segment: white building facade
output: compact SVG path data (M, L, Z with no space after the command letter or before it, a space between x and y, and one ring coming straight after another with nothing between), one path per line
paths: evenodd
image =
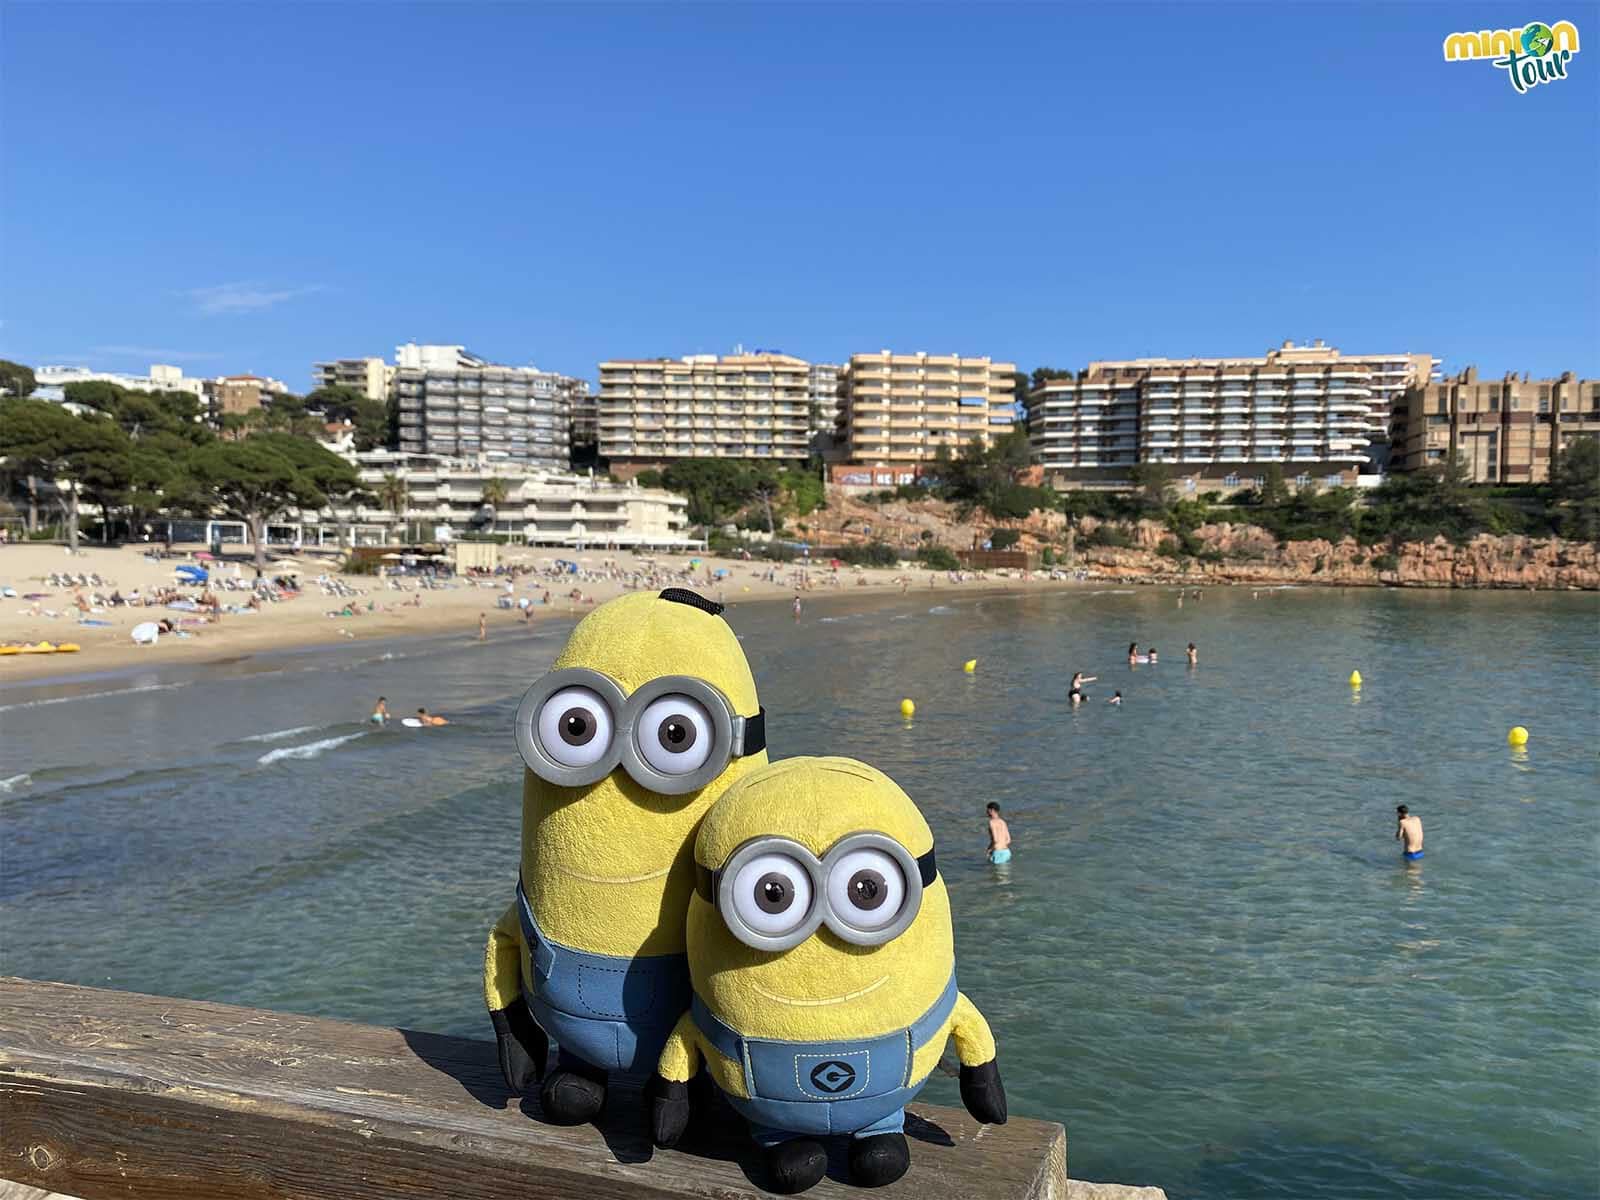
M478 459L561 471L570 468L569 379L531 367L512 367L490 363L459 346L407 344L397 348L395 388L399 411L400 448L407 453L466 459Z
M352 456L365 487L379 499L346 513L328 514L355 526L358 544L393 544L477 534L497 534L514 543L548 547L686 550L704 546L691 535L685 498L666 491L562 472L475 463L386 451L371 451ZM388 496L390 479L404 485L404 499ZM386 506L385 500L398 504L399 513ZM495 489L504 489L504 498L494 498Z

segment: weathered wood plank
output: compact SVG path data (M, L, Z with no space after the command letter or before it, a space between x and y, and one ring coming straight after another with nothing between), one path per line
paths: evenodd
M604 1200L734 1199L762 1195L760 1160L731 1111L712 1112L675 1152L654 1150L643 1135L637 1095L618 1090L600 1127L559 1128L540 1121L536 1100L510 1097L500 1079L492 1043L213 1004L14 979L0 979L0 1178L90 1200L383 1200L446 1196L462 1200L537 1200L583 1196ZM918 1106L908 1124L914 1164L905 1179L877 1194L930 1199L1062 1200L1066 1192L1064 1131L1060 1125L1015 1118L1004 1127L981 1127L962 1111ZM810 1195L821 1200L864 1194L846 1184L842 1161Z

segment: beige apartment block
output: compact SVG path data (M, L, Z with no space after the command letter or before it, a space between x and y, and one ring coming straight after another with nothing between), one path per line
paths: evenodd
M887 351L852 355L840 372L837 438L844 444L848 462L869 465L931 462L942 445L955 453L975 436L985 443L1009 431L1018 420L1015 364L958 355L900 354Z
M1259 485L1266 464L1275 463L1297 484L1350 485L1362 471L1380 471L1388 461L1391 415L1408 384L1428 381L1438 360L1424 354L1346 355L1319 342L1304 347L1287 342L1261 357L1096 361L1074 376L1042 381L1027 397L1030 439L1048 480L1058 485L1124 485L1134 464L1166 463L1187 490L1225 490Z
M1511 374L1497 380L1480 380L1474 367L1451 379L1410 388L1395 416L1393 432L1395 470L1413 470L1441 464L1457 454L1466 462L1473 482L1502 484L1547 482L1551 458L1578 436L1600 436L1600 381L1578 379L1571 371L1553 378L1532 380Z
M812 364L788 355L761 352L728 356L696 355L678 359L615 360L600 363L598 418L599 453L624 477L646 467L692 457L801 461L807 458Z
M313 380L316 388L339 386L353 388L370 400L386 401L393 389L397 368L388 364L380 357L367 357L315 363L313 367Z

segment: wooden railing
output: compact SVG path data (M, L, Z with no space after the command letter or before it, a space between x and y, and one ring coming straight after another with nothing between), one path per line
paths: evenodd
M88 1200L401 1200L426 1197L456 1200L669 1200L736 1200L763 1195L761 1159L729 1109L693 1126L679 1151L656 1151L643 1135L638 1094L616 1088L601 1126L555 1127L540 1121L536 1099L508 1095L489 1042L199 1002L17 979L0 979L0 1178ZM1061 1125L1014 1118L1004 1126L980 1126L964 1112L916 1105L907 1119L913 1165L906 1178L877 1194L931 1200L1063 1200L1066 1194L1065 1132ZM809 1197L866 1196L847 1183L842 1160Z

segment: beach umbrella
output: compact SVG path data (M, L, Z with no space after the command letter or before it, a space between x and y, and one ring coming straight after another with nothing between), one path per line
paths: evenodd
M208 561L213 559L214 557L209 551L199 551L194 554L195 559L203 561Z
M381 555L382 559L394 561L401 560L407 556L398 553L392 552Z

